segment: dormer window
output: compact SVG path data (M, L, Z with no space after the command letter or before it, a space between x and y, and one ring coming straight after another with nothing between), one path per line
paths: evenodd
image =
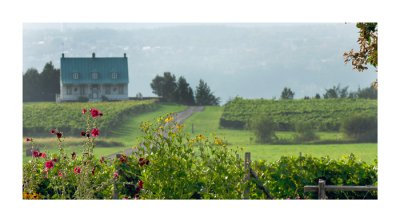
M73 73L72 75L73 79L79 79L79 73Z
M98 79L98 73L97 72L93 72L92 75L92 79Z
M111 74L112 79L117 79L118 77L118 73L115 72Z

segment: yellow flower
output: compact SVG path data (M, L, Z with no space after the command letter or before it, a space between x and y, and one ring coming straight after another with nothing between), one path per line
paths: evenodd
M201 134L200 134L195 138L198 140L203 140L207 138Z
M173 116L169 116L163 121L166 123L171 122L173 120Z
M217 145L223 145L224 144L222 140L223 139L221 139L217 137L214 138L214 143Z
M183 128L183 125L181 124L177 124L176 127L179 131L180 130Z

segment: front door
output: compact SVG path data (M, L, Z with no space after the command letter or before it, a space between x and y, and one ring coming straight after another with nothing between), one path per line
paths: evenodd
M92 98L94 99L98 99L99 98L98 89L98 85L92 85L91 92L92 90Z

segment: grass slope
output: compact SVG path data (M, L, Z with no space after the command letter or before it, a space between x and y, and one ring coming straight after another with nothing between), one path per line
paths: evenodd
M144 121L151 121L162 115L169 113L182 111L186 109L187 106L171 104L161 104L157 110L140 114L135 114L126 119L118 128L112 130L109 136L100 136L97 141L98 147L97 145L94 151L96 156L106 156L129 148L137 144L138 140L142 134L140 130L140 123ZM34 137L34 140L40 150L43 151L47 150L53 153L58 152L57 147L57 141L55 137L49 137ZM79 155L82 151L82 145L85 138L77 137L66 137L63 146L66 152L69 153L75 152ZM25 152L23 152L23 160L27 161L32 158L25 156ZM25 142L23 143L24 151L30 145Z
M239 130L223 129L219 128L219 119L223 112L223 107L206 107L203 112L196 113L185 121L185 131L188 133L192 133L192 123L194 127L194 134L202 134L210 136L214 134L221 137L233 146L243 147L243 152L248 151L252 153L253 159L277 160L281 155L294 156L299 155L300 151L304 155L308 154L315 156L325 156L329 155L332 158L337 158L354 153L358 158L371 163L377 156L377 143L347 144L338 144L308 145L299 144L291 145L282 145L256 144L253 140L254 136L251 131L243 130ZM319 135L322 140L333 141L337 140L339 143L344 137L343 133L333 132L320 132ZM289 138L295 135L293 132L278 132L277 135L281 138Z

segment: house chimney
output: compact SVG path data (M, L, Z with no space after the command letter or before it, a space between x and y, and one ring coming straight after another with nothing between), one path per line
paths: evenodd
M64 53L62 53L62 58L64 58Z
M92 56L92 58L95 58L95 53L93 51Z
M124 53L124 58L126 58L126 53Z

